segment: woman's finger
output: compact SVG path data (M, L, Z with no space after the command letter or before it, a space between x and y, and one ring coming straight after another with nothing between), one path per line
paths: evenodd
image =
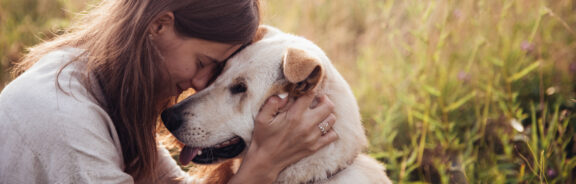
M323 136L328 133L327 132L331 131L332 126L334 125L336 120L336 116L334 114L330 114L329 116L320 123L319 123L317 127L320 131L321 135Z
M290 108L289 113L291 115L301 115L307 110L308 110L312 102L315 98L315 93L310 92L298 98Z
M331 143L337 140L338 140L339 136L338 135L335 131L329 131L323 136L319 136L319 137L313 146L310 147L310 151L315 152L321 149Z
M263 123L270 123L274 119L278 112L280 108L282 108L286 103L288 101L277 96L272 96L267 99L266 103L262 106L256 118L256 122Z
M325 95L321 95L316 98L317 99L317 103L313 109L312 107L313 113L321 113L332 112L334 109L334 105L330 99Z
M314 108L309 111L307 116L309 116L307 119L311 120L308 122L316 122L321 123L327 119L332 113L333 115L334 108L334 104L329 100L327 96L323 95L322 95L317 98L318 100L318 104ZM330 123L330 127L334 126ZM310 126L312 125L307 125Z

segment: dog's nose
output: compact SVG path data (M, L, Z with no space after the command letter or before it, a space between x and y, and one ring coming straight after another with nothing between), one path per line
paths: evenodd
M180 116L171 109L170 108L165 110L164 110L161 115L161 118L166 128L171 132L173 132L179 128L183 122L181 116Z

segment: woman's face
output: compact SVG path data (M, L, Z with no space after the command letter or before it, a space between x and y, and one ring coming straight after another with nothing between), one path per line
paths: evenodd
M183 91L192 88L199 91L205 88L216 73L216 69L237 50L242 46L239 44L228 44L187 37L182 36L177 34L172 28L164 32L153 40L162 57L162 66L166 67L161 72L162 83L160 91L161 95L165 97L179 95Z

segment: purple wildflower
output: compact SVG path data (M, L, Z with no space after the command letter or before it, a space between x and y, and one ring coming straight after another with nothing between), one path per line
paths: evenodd
M457 76L458 80L465 81L463 82L467 82L469 81L471 77L470 76L467 72L463 71L460 71Z
M576 73L576 61L574 61L570 63L569 66L569 71L572 73Z
M526 41L522 41L521 45L520 46L523 51L527 52L531 52L535 49L535 45L533 43Z
M457 19L461 19L463 16L463 12L459 9L455 9L453 12L453 16Z
M551 179L555 178L555 176L556 178L558 174L557 171L556 171L553 169L548 169L547 172L548 177Z

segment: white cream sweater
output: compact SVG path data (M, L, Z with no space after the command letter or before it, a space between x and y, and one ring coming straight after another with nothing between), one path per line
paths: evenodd
M62 72L59 78L60 85L67 94L56 86L56 75L62 66L83 51L73 48L65 48L48 54L27 71L7 85L0 93L0 184L49 183L134 183L133 177L123 171L124 169L121 147L114 125L109 116L102 107L98 105L96 98L102 98L92 96L80 81L86 74L80 64L73 64L66 67ZM183 178L187 182L192 182L190 178L178 167L165 148L159 145L158 167L155 171L157 180L144 179L142 183L177 183L174 178Z

